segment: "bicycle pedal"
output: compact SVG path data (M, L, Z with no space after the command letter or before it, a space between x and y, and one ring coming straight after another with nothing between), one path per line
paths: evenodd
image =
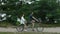
M34 29L31 31L36 31Z

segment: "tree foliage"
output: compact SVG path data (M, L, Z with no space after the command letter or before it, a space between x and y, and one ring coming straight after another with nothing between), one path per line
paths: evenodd
M24 1L19 1L19 0L7 0L7 1L5 1L3 0L2 2L0 2L0 10L3 10L3 11L0 11L1 12L7 13L9 15L10 13L12 16L17 16L20 17L22 15L23 12L26 15L27 18L28 16L31 12L34 12L34 15L36 18L41 18L44 21L47 19L45 17L47 16L47 17L51 18L51 17L55 19L56 18L60 17L60 8L59 7L60 7L59 2L58 3L56 2L57 0L40 0L40 1L35 1L35 0L33 0L34 2L30 4L24 2ZM5 4L3 5L1 3L4 2ZM32 1L32 0L31 0ZM5 11L5 12L4 11Z

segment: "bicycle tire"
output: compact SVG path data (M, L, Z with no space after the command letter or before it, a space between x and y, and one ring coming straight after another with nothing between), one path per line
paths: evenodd
M21 26L17 26L16 28L18 32L22 32L24 29L25 28Z
M44 28L45 27L38 27L36 28L37 32L43 32Z

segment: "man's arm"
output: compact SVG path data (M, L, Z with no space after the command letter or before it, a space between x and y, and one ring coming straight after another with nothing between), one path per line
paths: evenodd
M34 19L38 22L38 21L35 17L31 17Z

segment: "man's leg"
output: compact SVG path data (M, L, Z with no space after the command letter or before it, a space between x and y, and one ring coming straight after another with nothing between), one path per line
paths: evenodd
M35 22L36 21L32 20L32 30L34 31Z

